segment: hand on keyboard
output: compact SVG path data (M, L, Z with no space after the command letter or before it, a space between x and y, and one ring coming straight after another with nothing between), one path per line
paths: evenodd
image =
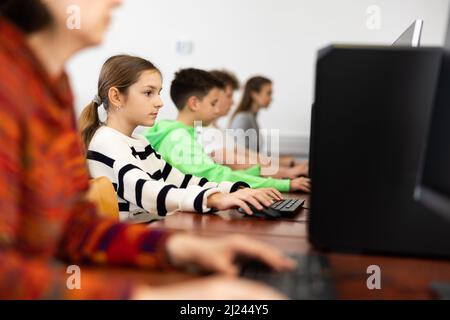
M252 216L256 218L270 219L274 219L286 217L291 217L302 209L304 204L304 200L298 199L284 199L286 200L276 201L271 205L260 210L256 209L255 207L251 206L250 207L253 212ZM238 211L244 214L247 214L245 210L239 209Z
M262 261L275 270L292 270L296 265L295 261L286 256L277 248L263 242L257 241L245 236L230 236L218 238L210 238L206 240L202 238L186 234L178 234L173 236L169 239L168 246L168 252L172 263L175 267L186 268L194 266L200 270L228 275L236 275L240 272L235 263L236 257L243 256Z
M309 178L301 177L299 178L298 178L291 180L291 183L290 188L291 192L296 192L300 191L301 192L310 193L311 191L311 181Z
M220 210L225 210L238 207L244 210L247 214L252 215L251 205L259 210L262 210L266 206L270 206L274 200L278 201L284 199L278 190L270 188L255 189L245 188L229 194L217 193L210 195L207 200L208 207Z

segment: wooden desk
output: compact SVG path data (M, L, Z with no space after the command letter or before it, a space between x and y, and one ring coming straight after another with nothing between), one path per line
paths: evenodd
M434 281L443 281L450 282L450 261L439 261L405 258L339 254L328 254L336 282L339 299L429 299L433 297L428 285ZM290 253L304 254L313 250L307 241L307 210L302 211L293 221L268 221L246 218L234 210L214 215L201 215L189 213L178 213L163 220L149 225L150 228L165 228L173 230L183 230L207 236L230 234L244 234L276 246ZM148 284L157 285L172 283L192 279L193 276L178 272L174 273L147 272L128 270L116 270L117 273ZM368 290L366 283L368 277L367 268L372 265L380 266L382 273L382 290ZM287 197L309 199L303 195L287 195Z
M304 227L307 220L307 210L303 210L296 216L291 219L269 220L258 219L247 217L235 210L230 210L221 212L214 214L207 214L201 215L194 213L178 213L167 217L166 219L150 224L151 227L161 228L161 227L173 230L188 230L198 232L204 232L221 234L234 233L250 235L262 235L267 236L305 238L306 236ZM302 195L289 195L290 198L295 198L304 199L305 203L309 201L308 196Z

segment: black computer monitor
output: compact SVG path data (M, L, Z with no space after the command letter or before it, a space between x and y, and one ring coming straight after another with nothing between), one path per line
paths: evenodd
M450 24L449 24L440 74L439 81L436 92L430 128L428 134L427 145L423 160L422 169L421 173L419 177L419 182L415 192L415 199L433 211L443 215L450 219Z

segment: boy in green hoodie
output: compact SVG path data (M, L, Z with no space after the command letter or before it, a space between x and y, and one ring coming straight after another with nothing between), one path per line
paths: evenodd
M184 173L204 177L211 181L228 181L232 182L243 181L247 183L253 188L262 188L271 187L283 192L305 191L310 192L310 179L302 177L290 180L266 178L255 176L261 170L258 165L245 170L233 170L229 167L218 164L206 154L201 144L197 142L197 131L195 127L197 123L207 126L215 120L218 114L217 106L221 92L225 88L225 84L209 72L196 69L185 69L177 72L172 83L170 95L179 112L178 117L176 121L163 120L147 130L145 136L150 143L165 160Z

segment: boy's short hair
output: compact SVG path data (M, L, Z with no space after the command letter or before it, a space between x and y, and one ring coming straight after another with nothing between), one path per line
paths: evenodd
M225 83L211 73L200 69L188 68L190 69L183 69L177 72L173 81L172 82L170 92L171 98L177 109L182 110L186 105L189 98L195 96L200 99L202 99L209 94L210 91L216 88L219 89L224 90L226 86Z
M211 73L212 74L218 78L223 82L224 82L226 86L230 86L234 91L238 90L240 87L240 83L237 77L231 72L227 70L212 70Z

